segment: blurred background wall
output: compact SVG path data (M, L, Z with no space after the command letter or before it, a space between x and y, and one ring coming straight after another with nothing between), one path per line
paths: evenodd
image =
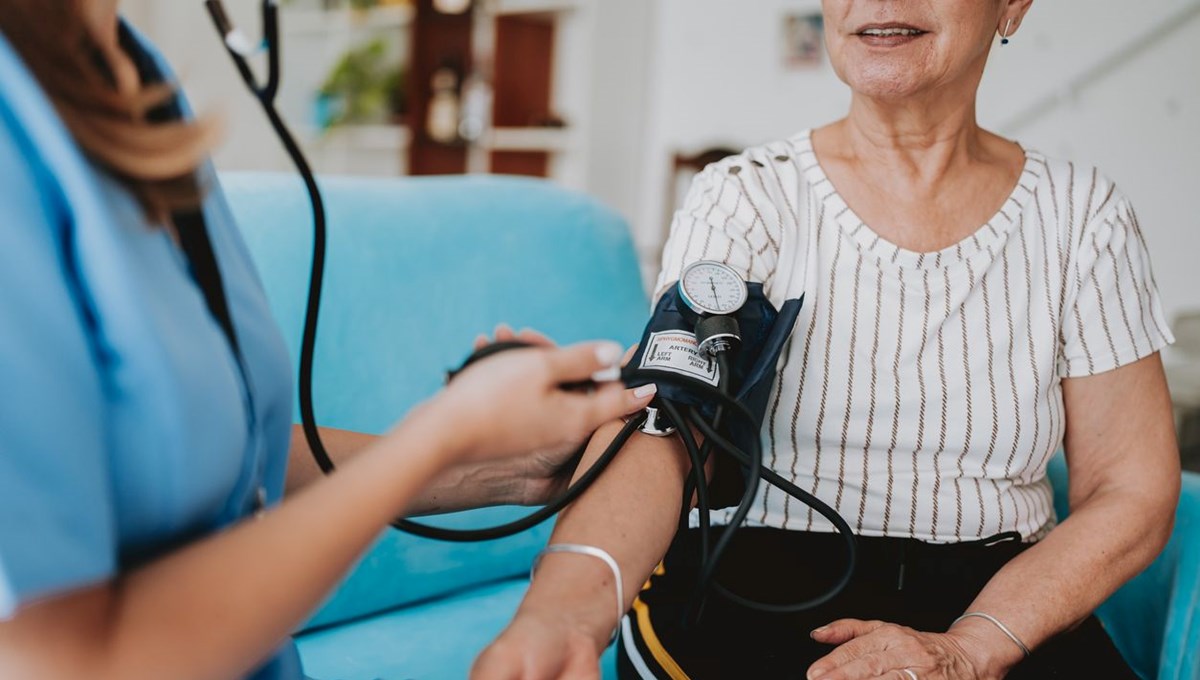
M597 197L624 215L632 225L647 283L651 278L672 211L685 190L698 154L717 149L740 149L834 120L845 112L850 97L821 54L819 0L292 0L283 2L285 84L279 102L321 172L377 175L496 172L542 176ZM1200 185L1200 0L1039 0L1009 46L996 45L981 93L978 113L985 126L1049 155L1097 165L1131 196L1147 235L1159 287L1182 342L1166 354L1183 437L1200 458L1200 296L1200 214L1193 201ZM286 159L233 69L198 0L124 0L123 12L165 50L198 109L224 114L228 139L215 158L222 169L289 169ZM258 35L258 0L225 1L247 34Z
M673 198L673 157L719 146L735 148L783 137L837 118L846 108L849 95L825 61L797 66L784 63L786 17L819 12L819 1L794 0L497 0L501 10L557 23L561 36L554 52L554 113L564 118L566 133L540 140L510 138L497 142L570 158L558 180L599 197L630 219L650 272ZM1159 281L1170 314L1200 306L1200 282L1191 264L1200 248L1200 220L1189 199L1200 183L1200 97L1200 3L1195 0L1039 0L1011 45L995 49L980 99L980 118L986 126L1045 153L1098 165L1130 193L1148 231ZM321 8L315 0L284 3L286 72L281 107L317 156L322 171L368 174L404 174L411 125L349 125L321 134L315 95L339 60L353 46L382 38L399 64L413 48L413 10L401 3L367 12ZM225 57L198 0L124 0L125 15L160 44L178 70L198 109L224 113L229 138L216 157L222 168L286 168L286 161ZM248 35L257 32L257 1L231 0L226 2Z

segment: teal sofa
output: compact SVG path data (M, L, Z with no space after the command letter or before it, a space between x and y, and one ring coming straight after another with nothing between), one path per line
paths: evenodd
M489 177L384 180L324 179L330 219L327 278L316 356L314 393L318 420L323 425L370 432L382 432L413 405L437 391L448 368L463 360L475 336L501 322L538 329L563 342L607 337L627 344L637 341L648 310L629 233L622 219L590 199L535 180ZM549 535L549 523L497 543L463 545L438 543L388 531L297 637L306 673L316 680L464 679L476 654L504 627L525 591L530 563ZM1104 606L1100 613L1122 651L1145 678L1195 680L1200 675L1200 477L1188 475L1174 539L1160 560ZM307 282L312 227L306 197L298 180L287 175L231 174L222 180L261 274L277 319L297 356ZM445 526L466 527L498 523L528 511L515 508L493 508L436 519ZM1065 470L1060 460L1052 470L1061 501ZM611 648L604 661L605 677L615 677Z

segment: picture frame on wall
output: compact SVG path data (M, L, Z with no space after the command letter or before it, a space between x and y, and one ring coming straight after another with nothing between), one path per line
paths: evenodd
M823 15L818 11L796 12L786 14L783 19L783 64L790 69L810 69L819 67L823 63L824 55L823 35L824 27Z

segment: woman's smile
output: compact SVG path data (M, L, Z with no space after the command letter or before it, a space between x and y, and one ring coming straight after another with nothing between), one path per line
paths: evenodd
M920 40L930 32L909 24L901 23L874 23L863 26L853 34L864 44L871 47L890 48L904 46Z

